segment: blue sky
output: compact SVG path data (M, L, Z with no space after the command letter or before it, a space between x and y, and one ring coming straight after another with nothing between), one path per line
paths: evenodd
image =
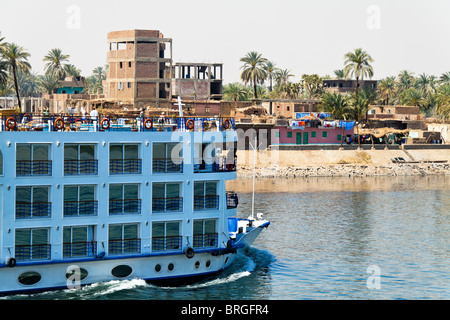
M163 1L143 0L90 0L27 0L0 0L0 30L7 41L18 43L27 49L31 55L30 62L35 72L42 73L44 64L41 59L51 48L61 48L63 52L70 55L70 62L82 70L82 75L89 76L93 68L106 64L106 34L111 31L131 29L158 29L167 37L173 39L173 62L224 62L224 83L239 81L241 63L239 59L250 51L257 51L283 69L290 69L295 76L292 80L297 81L305 74L333 75L333 71L343 67L343 55L360 46L374 58L375 79L397 74L405 69L413 72L417 75L423 73L439 75L450 70L450 0L419 1L415 0L339 0L321 0L311 1L289 0L167 0Z

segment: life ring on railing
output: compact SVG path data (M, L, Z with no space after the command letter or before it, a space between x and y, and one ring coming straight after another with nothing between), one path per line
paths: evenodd
M222 125L225 130L226 130L230 127L230 123L229 119L224 119Z
M149 118L145 120L144 123L144 128L148 130L152 129L153 125L153 120L150 118Z
M16 266L16 259L14 258L9 258L7 262L8 267L12 268L12 267Z
M23 119L27 118L26 119L27 122L31 121L31 116L28 114L24 114Z
M13 130L16 128L17 123L15 119L16 118L10 117L6 120L6 123L5 124L8 129Z
M194 251L192 247L187 247L185 251L185 254L188 259L190 259L194 257Z
M64 120L62 118L58 118L54 121L54 125L57 130L60 130L64 128Z
M106 130L109 129L110 125L110 120L106 118L103 118L101 121L101 126L102 130Z
M186 123L186 125L187 129L191 130L194 129L195 125L194 120L192 119L188 119Z

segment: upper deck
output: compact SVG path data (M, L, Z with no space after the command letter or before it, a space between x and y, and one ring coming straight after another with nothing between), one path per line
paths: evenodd
M105 116L101 115L97 117L85 116L87 117L69 115L20 114L22 115L2 116L0 119L0 131L24 131L28 132L32 131L57 132L92 132L111 131L134 132L155 132L159 131L170 132L214 132L231 131L235 130L235 122L234 118L228 117L166 117L162 116L148 117L137 117L133 118L129 117Z

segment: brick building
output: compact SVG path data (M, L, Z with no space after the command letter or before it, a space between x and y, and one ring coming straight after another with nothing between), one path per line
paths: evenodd
M109 69L104 87L104 92L107 100L112 101L120 105L124 106L128 105L140 108L148 106L156 107L165 106L171 103L172 96L170 87L172 76L172 39L166 38L157 30L126 30L110 32L107 35L108 52L107 53L107 62L109 65Z

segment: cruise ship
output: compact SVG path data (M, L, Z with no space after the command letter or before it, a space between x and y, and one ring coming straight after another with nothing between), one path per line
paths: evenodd
M80 287L84 285L120 279L142 279L158 285L177 285L195 282L215 275L232 264L237 252L248 247L270 222L263 219L261 215L237 218L238 195L226 187L226 181L237 178L236 167L235 146L237 142L234 119L219 117L146 117L129 119L105 117L82 119L71 116L25 115L1 116L0 128L0 295Z

